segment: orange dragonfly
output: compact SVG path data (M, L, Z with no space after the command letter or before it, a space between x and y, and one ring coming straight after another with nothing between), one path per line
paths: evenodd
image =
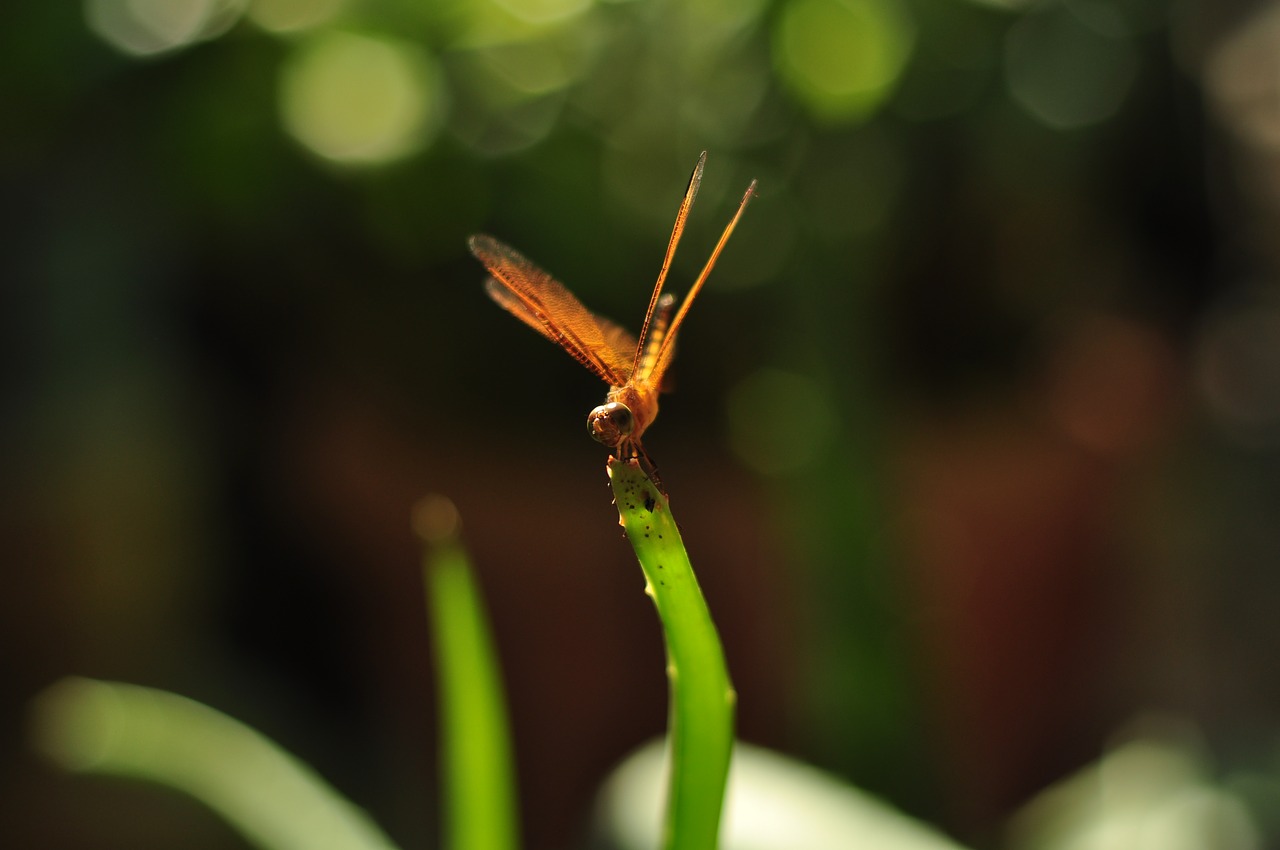
M673 314L674 298L662 289L702 178L706 156L703 151L694 169L680 207L638 340L621 327L590 312L569 290L512 248L485 234L470 237L469 248L492 275L485 281L486 291L499 305L561 347L610 387L605 403L591 410L587 422L590 435L623 458L639 460L647 473L656 478L656 471L643 449L640 438L657 416L659 392L674 355L676 337L689 309L704 284L757 186L753 180L707 261L678 310Z

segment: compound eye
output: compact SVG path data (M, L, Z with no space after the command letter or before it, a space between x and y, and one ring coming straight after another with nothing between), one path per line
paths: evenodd
M626 405L616 402L611 402L597 407L589 414L588 421L589 432L594 439L609 447L617 447L621 441L629 436L634 428L634 416Z
M610 420L620 436L630 436L634 426L634 418L630 409L624 404L615 402L605 405Z

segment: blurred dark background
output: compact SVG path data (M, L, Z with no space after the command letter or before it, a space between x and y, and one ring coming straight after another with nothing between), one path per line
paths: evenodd
M665 727L661 636L583 421L605 389L579 366L488 302L465 237L486 231L527 253L601 313L637 330L689 170L705 148L709 165L669 286L687 288L751 178L761 187L685 327L664 412L648 436L723 636L740 693L740 735L820 765L979 846L997 845L1005 817L1040 788L1100 754L1115 729L1148 708L1192 717L1222 765L1247 765L1273 758L1280 684L1276 655L1280 488L1280 3L1239 0L442 0L91 0L9 3L0 32L0 383L0 532L6 584L0 598L0 820L17 847L239 847L238 839L193 802L152 788L61 775L32 755L23 730L28 699L64 674L92 675L165 687L217 706L279 740L367 809L407 848L436 842L432 666L410 506L428 492L455 500L491 609L510 690L529 848L580 844L595 787L618 758Z

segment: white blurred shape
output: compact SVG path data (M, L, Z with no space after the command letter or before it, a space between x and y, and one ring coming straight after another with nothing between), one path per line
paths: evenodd
M1222 788L1210 783L1192 748L1178 737L1163 734L1134 740L1114 750L1097 763L1052 786L1020 811L1013 820L1009 846L1014 850L1255 850L1260 846L1257 831L1241 801Z
M1204 80L1212 101L1230 129L1244 140L1256 146L1271 149L1280 148L1280 3L1264 4L1254 15L1245 19L1229 34L1220 40L1206 61Z
M813 767L771 751L739 742L735 746L721 831L720 850L856 850L863 847L878 850L961 850L960 845L877 799ZM628 757L606 781L597 802L597 825L609 842L624 850L649 850L660 845L667 768L664 742L655 740Z
M239 18L244 8L244 0L86 0L84 10L86 23L98 36L121 52L140 57L175 50L198 41L214 38L229 29Z

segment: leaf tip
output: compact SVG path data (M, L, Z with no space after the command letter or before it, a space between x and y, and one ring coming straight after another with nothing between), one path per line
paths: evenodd
M411 510L411 526L415 534L427 544L440 544L455 541L460 534L461 524L460 515L455 504L448 497L438 494L430 494L418 500Z

